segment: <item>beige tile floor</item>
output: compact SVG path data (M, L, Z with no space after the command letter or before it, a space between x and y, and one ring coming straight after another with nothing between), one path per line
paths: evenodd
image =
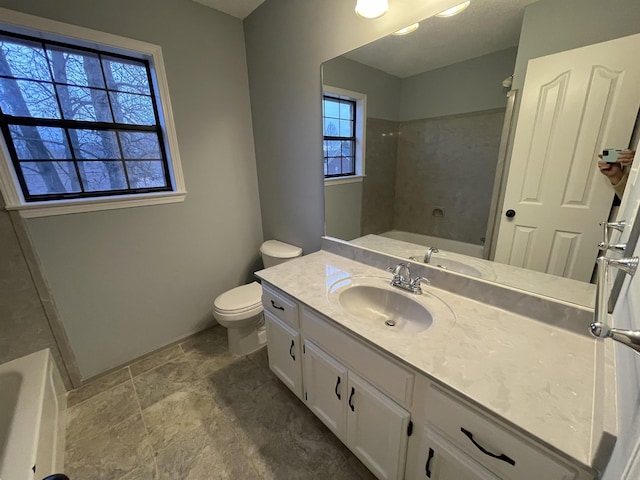
M246 357L234 357L227 353L226 331L220 327L214 327L178 345L170 347L103 377L69 393L65 469L71 480L210 480L223 479L264 480L325 479L346 480L375 479L372 475L342 444L269 370L266 349Z

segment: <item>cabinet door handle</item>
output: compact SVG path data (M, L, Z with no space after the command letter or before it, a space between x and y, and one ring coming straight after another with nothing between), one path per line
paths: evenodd
M278 310L284 311L285 309L284 307L280 306L273 300L271 300L271 303L272 307Z
M461 427L461 431L464 435L468 437L471 442L484 454L497 459L505 462L515 467L515 461L506 455L504 454L495 454L487 450L482 446L474 440L473 435L471 432Z
M341 378L339 375L337 378L337 382L335 386L335 393L337 397L340 401L341 398L341 395L339 391L339 387L341 382Z
M425 467L425 471L427 478L431 478L431 474L430 465L432 460L434 456L434 450L431 448L429 448L428 456Z
M294 346L295 346L294 339L293 341L292 339L290 348L289 353L292 359L295 361L295 356L293 352Z
M350 408L352 412L355 411L355 408L352 401L353 397L355 393L355 389L356 388L352 387L348 402Z

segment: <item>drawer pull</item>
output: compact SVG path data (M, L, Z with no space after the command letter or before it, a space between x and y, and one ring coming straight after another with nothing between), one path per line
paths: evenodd
M468 437L471 442L483 453L491 457L505 462L515 467L515 461L509 457L504 454L497 455L487 450L474 440L472 433L462 427L460 428L461 432Z
M290 348L289 353L292 359L295 361L295 355L293 353L293 349L295 345L294 340L293 341L292 339Z
M341 379L338 375L337 380L337 382L335 388L335 393L338 399L340 400L341 398L340 391L339 393L339 388L341 381Z
M285 309L285 308L279 305L273 300L269 301L271 302L272 307L278 310L284 311Z
M355 408L353 403L352 400L355 393L355 389L356 388L352 387L348 402L349 406L350 407L352 412L355 411Z
M425 467L425 471L427 478L431 478L431 474L430 465L432 460L434 456L434 450L431 448L429 448L428 456L427 461Z

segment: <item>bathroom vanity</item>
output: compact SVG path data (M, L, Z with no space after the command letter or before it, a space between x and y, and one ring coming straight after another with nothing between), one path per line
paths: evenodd
M262 282L270 368L346 446L380 479L484 480L489 479L532 480L583 480L596 478L607 462L615 442L615 403L612 397L594 392L613 392L605 374L607 354L589 335L569 331L536 318L555 311L539 298L539 315L525 315L469 299L434 285L424 285L420 296L389 286L392 275L383 269L402 260L361 248L358 261L324 250L257 273ZM390 325L384 321L384 308L397 309L398 322ZM428 276L434 270L417 264L413 273ZM447 272L437 272L455 280L466 281L466 277Z

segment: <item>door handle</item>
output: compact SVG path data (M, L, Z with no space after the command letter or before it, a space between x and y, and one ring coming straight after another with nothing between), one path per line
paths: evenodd
M281 305L276 304L274 300L271 300L271 303L272 307L278 310L284 311L285 310L284 307L280 306Z
M516 213L515 210L511 209L508 209L505 214L507 216L505 217L511 218L515 217Z
M425 471L427 478L431 478L431 474L430 465L432 460L434 456L434 450L431 448L429 448L428 456L427 461L425 467Z
M482 446L473 438L473 434L469 431L461 427L461 432L468 437L471 442L484 454L497 459L505 462L515 467L515 461L506 455L504 454L495 454L489 451Z
M341 395L339 391L339 387L341 382L341 378L339 375L337 378L337 382L335 386L335 393L337 397L340 401L341 398Z
M355 393L355 389L356 388L352 387L348 402L350 408L353 413L355 410L354 404L352 402L353 397Z
M293 341L292 339L290 348L289 353L292 359L295 361L295 355L293 353L293 349L295 345L294 340Z

